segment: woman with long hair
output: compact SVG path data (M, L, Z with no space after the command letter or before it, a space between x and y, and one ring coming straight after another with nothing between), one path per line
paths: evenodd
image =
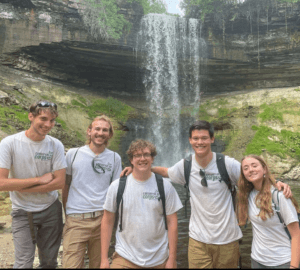
M253 238L251 250L251 264L252 268L298 268L300 257L300 233L297 212L299 212L299 206L294 198L286 199L280 191L279 195L279 201L280 213L286 225L291 236L291 240L284 229L284 225L280 221L275 211L272 202L272 193L276 186L275 178L272 176L266 163L261 157L254 155L250 155L243 158L241 162L241 174L238 183L238 217L240 226L245 225L248 219L251 221L253 230Z

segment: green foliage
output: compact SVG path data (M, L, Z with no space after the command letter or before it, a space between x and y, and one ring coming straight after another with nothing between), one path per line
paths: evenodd
M128 2L132 2L135 1L140 4L143 8L144 12L144 15L151 13L155 13L164 14L162 13L166 14L167 12L167 8L163 0L128 0Z
M300 160L300 133L285 130L281 130L281 132L272 129L272 128L264 126L253 126L252 129L256 131L255 135L252 140L247 146L245 151L245 155L254 154L258 155L262 154L262 149L264 149L271 154L280 156L281 158L285 158L287 154L292 157L296 158Z
M118 13L119 9L116 3L116 0L84 0L80 3L84 4L84 8L82 12L83 23L87 26L88 30L92 37L96 40L108 40L109 38L118 39L120 38L124 30L129 31L132 25L124 18L123 14Z
M61 124L61 126L65 131L67 129L67 125L66 122L58 117L57 116L56 121L57 123Z
M276 106L269 106L265 104L264 104L260 106L265 110L257 116L263 121L263 122L271 120L278 120L283 123L283 113L277 110Z

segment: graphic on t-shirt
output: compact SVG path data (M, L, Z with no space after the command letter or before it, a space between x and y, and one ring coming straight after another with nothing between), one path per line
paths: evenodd
M154 200L158 200L160 197L160 195L158 190L154 191L156 192L143 192L143 199Z
M94 164L95 167L94 167L100 174L104 174L106 170L107 171L110 172L112 169L112 165L111 163L105 164L98 162Z
M217 181L221 182L222 180L221 176L219 175L221 174L206 174L206 179L212 181Z
M53 155L53 152L51 151L47 152L49 153L36 152L34 158L35 159L44 161L48 160L52 160L51 159Z

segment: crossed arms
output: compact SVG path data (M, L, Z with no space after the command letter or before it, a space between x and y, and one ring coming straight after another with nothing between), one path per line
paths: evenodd
M66 169L61 169L56 171L47 173L40 177L37 177L24 179L8 178L9 170L4 168L0 168L0 191L8 191L31 192L41 192L43 193L55 190L61 189L64 187L65 181Z

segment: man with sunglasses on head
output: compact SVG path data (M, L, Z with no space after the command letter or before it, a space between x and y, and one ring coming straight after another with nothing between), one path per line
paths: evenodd
M88 250L89 264L89 268L99 268L101 259L100 248L100 227L103 215L103 206L108 188L111 182L118 178L122 169L121 158L117 153L107 149L108 142L113 136L113 128L111 120L107 116L103 115L95 118L89 126L87 130L87 145L77 148L73 148L68 151L66 156L67 166L66 184L63 190L63 203L66 215L66 219L63 236L63 268L84 268L84 257L86 250L86 245Z
M189 177L189 185L191 209L191 214L189 228L189 247L188 254L189 268L237 268L239 261L239 239L242 238L242 233L238 225L234 210L231 193L226 183L222 179L217 164L216 153L211 151L211 144L214 143L214 129L212 124L206 121L197 121L189 128L189 141L195 153L192 156L192 165ZM160 167L152 167L152 172L158 173L165 177L169 177L173 183L184 185L186 184L184 170L184 159L183 159L170 168ZM225 164L228 175L232 185L236 185L240 175L240 162L228 156L225 156ZM284 186L284 192L288 197L290 194L290 189L288 185L280 183ZM122 173L129 170L127 166Z
M40 268L56 268L57 264L57 257L60 245L63 226L62 217L62 206L58 198L58 194L57 190L63 188L65 181L65 173L66 163L64 153L64 146L59 140L47 135L55 124L55 120L58 115L56 104L46 101L40 101L31 105L28 117L31 123L28 130L9 136L3 139L0 144L0 191L10 191L10 196L12 203L12 230L15 249L15 259L14 268L32 268L33 266L36 244L37 244L39 254Z
M108 191L104 207L104 215L101 228L101 268L176 268L176 256L178 232L177 225L177 211L183 206L175 189L169 181L158 178L151 171L151 166L156 155L156 148L151 142L139 139L131 143L127 152L133 170L126 180L122 195L120 206L117 206L117 199L119 196L122 179L114 181ZM118 229L116 233L116 244L111 266L109 265L108 254L112 232L116 216L116 212L119 212Z

